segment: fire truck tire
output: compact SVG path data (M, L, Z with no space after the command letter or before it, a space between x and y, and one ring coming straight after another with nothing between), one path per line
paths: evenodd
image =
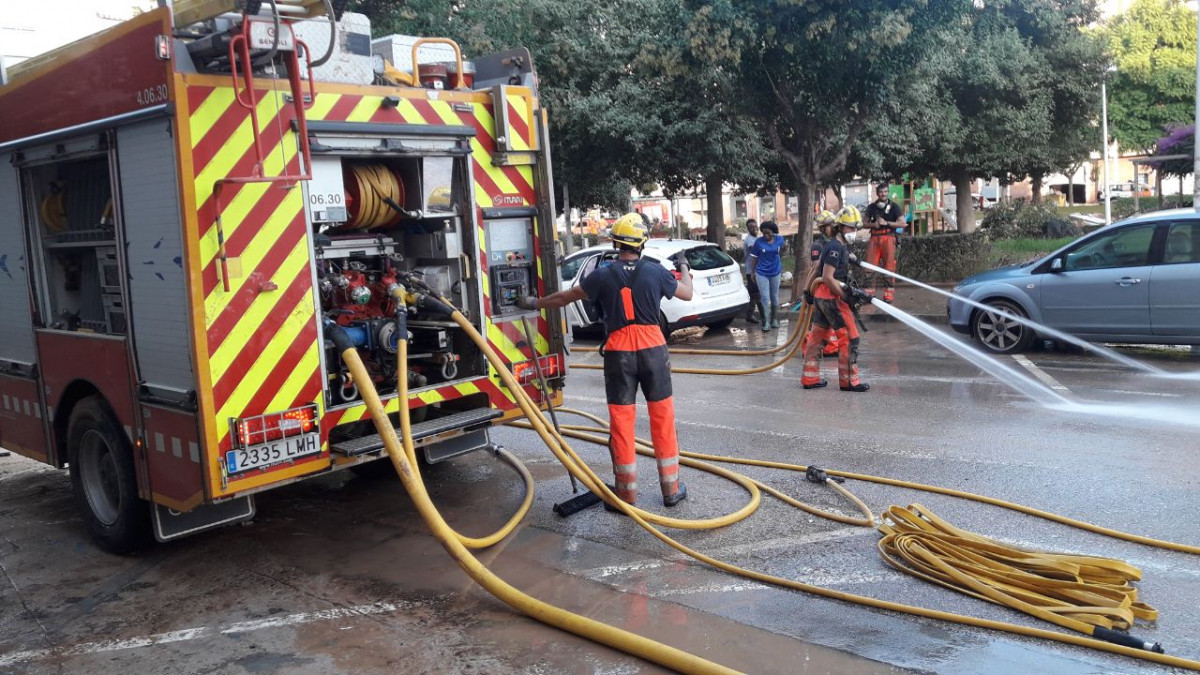
M152 541L148 503L139 498L133 452L129 442L108 406L99 397L90 397L79 402L72 410L68 427L68 458L72 485L77 505L89 532L103 549L116 554L127 554L143 548Z

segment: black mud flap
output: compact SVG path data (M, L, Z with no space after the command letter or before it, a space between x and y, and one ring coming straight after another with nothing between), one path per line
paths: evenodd
M182 513L158 504L153 505L152 516L154 535L159 542L171 541L214 528L251 520L256 513L252 495L213 504L202 505L190 511Z

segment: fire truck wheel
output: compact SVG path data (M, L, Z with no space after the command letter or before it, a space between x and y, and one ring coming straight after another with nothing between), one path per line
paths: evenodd
M68 458L73 489L78 507L90 533L104 549L117 554L132 553L152 541L148 504L139 497L132 448L107 405L96 396L80 401L72 411L68 427Z

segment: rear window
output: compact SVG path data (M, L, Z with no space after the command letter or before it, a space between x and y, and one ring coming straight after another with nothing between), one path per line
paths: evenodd
M735 264L732 258L716 246L705 246L686 250L686 257L691 268L697 271L711 270Z
M590 256L586 255L580 255L565 259L561 266L561 276L564 281L568 281L574 279L583 263Z

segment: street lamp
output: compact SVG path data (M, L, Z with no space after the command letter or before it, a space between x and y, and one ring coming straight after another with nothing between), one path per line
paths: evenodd
M1102 112L1102 148L1104 203L1105 225L1111 224L1111 189L1109 175L1109 143L1106 82L1110 73L1116 72L1116 66L1109 66L1101 80Z

